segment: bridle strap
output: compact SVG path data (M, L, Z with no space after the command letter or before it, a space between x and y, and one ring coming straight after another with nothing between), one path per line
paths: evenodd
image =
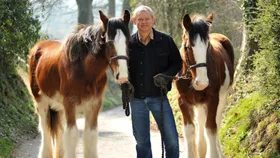
M114 77L114 72L111 64L112 62L112 60L116 60L120 59L129 61L129 57L124 55L119 55L111 57L109 61L109 65L113 75Z
M188 67L187 71L189 71L194 68L203 67L207 67L207 64L205 63L201 63L193 65L192 65Z
M186 61L189 67L188 66L187 73L190 73L190 70L195 68L202 67L207 67L207 63L200 63L192 65L191 66L190 61L187 53L189 52L187 50L185 56L186 54ZM185 44L185 48L191 50L192 50L192 47L190 45L186 45L186 42Z
M122 55L116 55L118 56L114 56L110 58L109 63L110 65L112 61L112 60L119 59L123 59L128 61L129 60L128 56Z

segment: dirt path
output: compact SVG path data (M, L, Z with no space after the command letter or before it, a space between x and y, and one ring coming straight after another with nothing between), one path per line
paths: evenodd
M126 117L121 107L117 107L108 111L100 113L99 118L99 125L98 150L98 154L100 158L131 158L136 157L135 146L135 142L134 138L132 134L131 122L130 117ZM17 150L15 154L17 158L35 158L38 154L40 143L40 136L38 135L37 137L31 140L28 140L21 145ZM160 134L155 131L151 131L153 156L155 158L161 158L161 141ZM78 119L77 123L80 133L80 137L78 142L77 151L77 158L83 158L83 144L82 142L83 134L82 130L84 125L84 119ZM183 147L181 147L180 157L186 157L184 152ZM181 146L183 145L182 140L180 143Z
M136 145L134 138L132 134L132 130L130 117L126 117L122 108L117 106L116 108L100 113L98 123L99 123L98 152L99 158L132 158L136 157L135 145ZM41 139L39 135L34 138L27 140L17 148L14 154L16 158L37 158L38 153ZM154 158L161 158L161 139L160 135L158 131L153 130L151 133L151 139L153 155ZM80 132L78 144L76 154L78 158L83 158L83 135L84 119L77 119L77 125ZM28 74L21 69L18 69L18 72L29 89L28 82ZM181 138L180 143L180 157L186 157L186 153L183 147L183 142Z

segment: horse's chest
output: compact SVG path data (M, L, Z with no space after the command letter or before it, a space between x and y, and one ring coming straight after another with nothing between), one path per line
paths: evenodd
M191 84L191 80L184 79L180 79L176 81L175 80L176 87L179 93L181 94L190 92L190 89L192 85Z
M185 95L181 95L181 97L185 103L189 104L190 105L202 104L206 102L207 98L206 94L202 92L189 91L186 93L183 94Z

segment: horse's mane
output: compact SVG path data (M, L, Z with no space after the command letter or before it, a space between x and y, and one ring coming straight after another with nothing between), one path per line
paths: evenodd
M63 42L63 47L67 55L67 56L71 62L74 62L78 60L82 60L88 53L92 53L92 55L96 55L101 50L101 46L103 45L105 41L103 40L106 40L102 38L102 26L103 25L100 24L96 25L89 25L91 26L84 25L80 25L76 26L75 30L67 37L66 38L64 44Z
M111 37L115 37L116 33L116 29L112 29L112 28L116 28L121 29L124 34L127 38L128 40L130 36L130 35L128 27L125 25L124 24L121 20L120 22L120 18L118 18L114 17L116 18L111 18L108 22L107 30L108 34L108 36L109 38ZM107 39L110 40L114 40L114 39Z
M209 32L209 28L210 24L204 21L205 17L199 14L194 14L191 19L192 19L192 24L189 31L189 36L191 41L194 41L196 37L195 35L198 33L204 42L206 42L208 37Z

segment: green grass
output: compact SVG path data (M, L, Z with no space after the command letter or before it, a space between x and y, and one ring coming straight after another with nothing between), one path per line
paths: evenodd
M278 141L277 135L279 127L279 123L270 121L272 120L270 113L274 112L264 106L270 107L267 103L269 102L269 98L262 96L257 92L250 94L247 98L245 98L239 101L238 104L231 108L226 114L222 128L220 130L220 135L221 141L223 145L223 151L227 157L242 158L252 157L256 158L267 157L275 156L276 153L271 153L270 149L265 147L271 145L270 142L275 138L274 142Z
M14 148L14 144L11 140L4 138L0 137L0 152L1 150L0 158L5 158L10 157L10 154L12 153L10 153L13 149Z

